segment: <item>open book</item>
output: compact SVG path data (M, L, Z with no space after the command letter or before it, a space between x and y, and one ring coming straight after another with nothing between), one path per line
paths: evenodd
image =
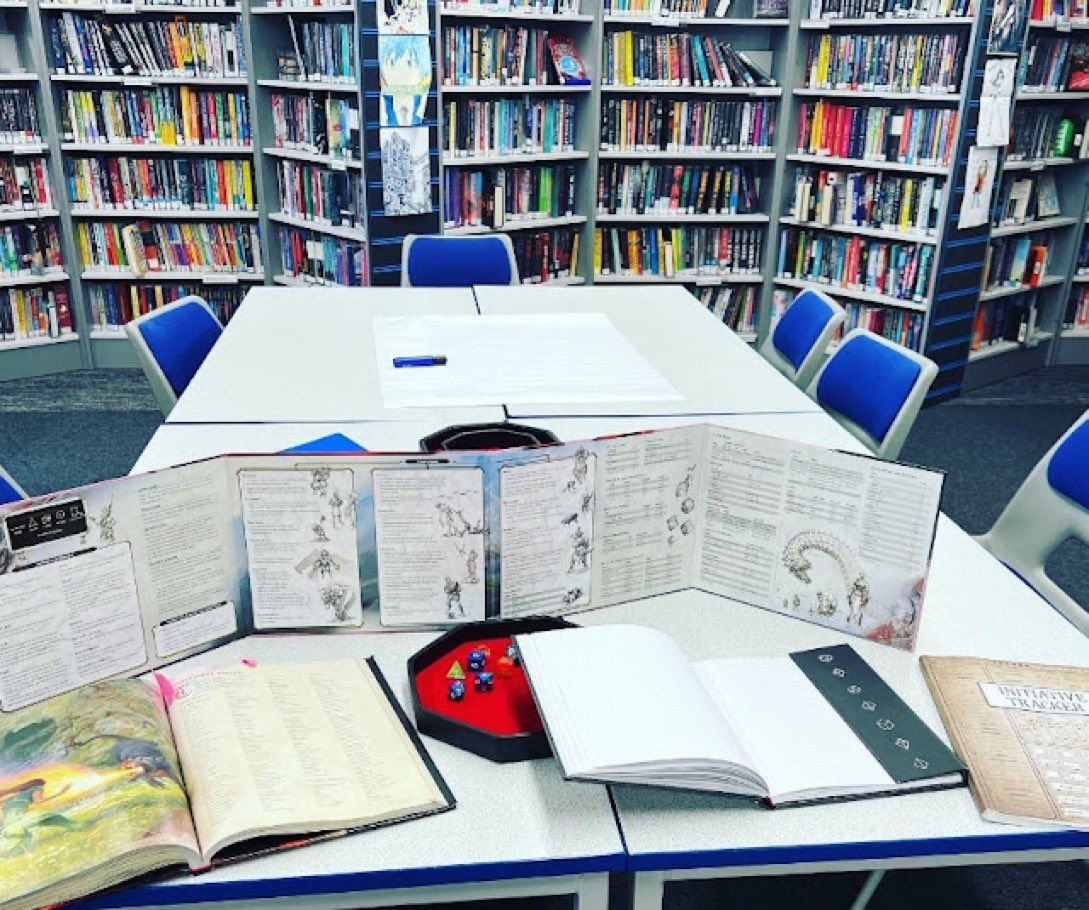
M830 799L854 798L961 785L965 770L956 757L849 646L841 645L774 658L715 659L689 664L677 644L666 634L643 627L620 625L558 630L515 636L536 701L565 777L706 791L762 799L773 806Z
M137 680L102 681L0 719L0 908L16 910L71 900L170 865L187 865L195 871L234 856L282 847L290 834L292 846L302 843L297 835L314 835L305 842L450 809L454 801L372 662L339 661L211 668L158 677L158 684Z

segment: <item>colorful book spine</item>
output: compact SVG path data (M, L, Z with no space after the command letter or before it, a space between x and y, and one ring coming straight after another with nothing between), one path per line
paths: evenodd
M288 23L291 34L295 73L281 73L285 77L327 81L352 82L357 78L356 59L355 30L351 22L326 21L288 16Z
M444 227L450 228L479 226L501 228L513 221L522 222L542 218L554 218L576 214L576 167L570 164L546 166L490 168L486 169L450 168L444 170L443 219Z
M578 12L577 0L442 0L441 5L443 12L449 15L455 15L459 13L499 13L562 15L566 13Z
M1074 287L1064 315L1064 328L1089 332L1089 287L1083 285Z
M1031 299L1013 297L980 303L973 325L970 349L975 352L1002 342L1013 342L1024 343L1030 340L1035 333L1038 321L1039 311L1035 301Z
M826 285L834 296L836 288L873 294L913 303L923 302L928 295L935 248L930 245L879 240L858 236L843 236L819 230L788 228L781 231L776 272L778 276Z
M76 224L76 241L84 267L96 270L131 272L142 275L164 272L209 272L229 274L258 274L263 270L257 226L251 223L163 221L157 222L142 221L131 223L82 221Z
M602 162L599 169L597 207L598 213L628 215L669 214L704 214L735 215L760 212L761 179L753 167L712 164L703 165Z
M292 279L301 284L329 285L358 287L366 285L367 265L366 244L316 233L312 231L291 227L280 227L279 232L282 274L288 279Z
M0 88L0 143L7 145L36 145L43 142L37 105L33 90L25 88Z
M456 99L446 104L443 142L445 153L455 157L554 153L574 150L575 146L576 104L568 99L501 98L484 100Z
M720 37L686 32L669 33L629 31L610 31L602 45L602 81L604 85L636 87L641 85L668 86L741 87L751 88L777 85L775 78L755 62L753 52L735 49L732 44Z
M724 286L696 288L695 293L698 300L724 324L739 334L754 335L757 329L756 323L759 303L758 287L754 285L743 286L723 285Z
M1052 231L1035 231L1035 232L995 238L989 244L983 270L982 285L985 290L1020 288L1030 290L1037 285L1046 272L1049 250L1053 235Z
M975 8L973 0L809 0L808 17L812 19L857 18L878 18L887 17L899 21L913 17L937 18L942 17L973 17Z
M29 211L52 207L52 196L47 166L44 158L2 157L0 161L0 211Z
M65 158L65 174L70 201L75 211L93 211L104 207L138 211L256 211L252 161L246 158L88 156Z
M805 86L814 89L880 90L905 92L952 93L959 91L962 59L966 51L962 37L954 33L868 33L864 34L827 34L810 37L805 70Z
M957 137L957 111L930 107L894 106L862 106L837 104L823 101L799 104L797 136L797 153L824 155L866 161L887 161L915 165L948 167L951 163Z
M1066 129L1070 119L1063 110L1052 105L1039 105L1017 104L1014 110L1010 131L1010 142L1007 153L1007 160L1034 160L1073 155L1073 139L1074 129ZM1080 156L1084 158L1089 150L1089 143L1082 139ZM1069 142L1065 137L1069 134Z
M64 140L86 143L113 143L139 145L207 145L223 147L250 146L252 136L247 95L239 92L196 90L184 85L168 85L150 89L107 89L99 91L64 90L60 102L61 128Z
M642 227L638 228L598 228L595 232L594 261L596 275L649 276L665 278L708 278L759 273L762 259L763 229L706 227Z
M571 228L559 228L550 230L518 232L511 238L522 284L543 283L565 279L577 273L580 237L578 230Z
M460 86L541 85L554 84L558 81L548 44L549 33L547 29L518 26L455 25L444 27L442 34L442 68L444 84Z
M290 160L281 160L276 162L280 209L283 214L315 221L323 225L365 228L365 188L361 173L335 170L312 164Z
M359 146L359 109L355 99L325 96L312 93L300 94L288 94L272 93L271 102L275 146L348 160L356 159Z
M796 170L791 210L792 217L814 225L848 228L857 227L916 233L932 237L936 233L941 205L943 185L936 177L907 177L895 173L835 170L800 167Z
M700 99L676 100L658 97L643 98L603 98L601 144L602 151L769 151L773 149L778 103L770 99L734 100Z

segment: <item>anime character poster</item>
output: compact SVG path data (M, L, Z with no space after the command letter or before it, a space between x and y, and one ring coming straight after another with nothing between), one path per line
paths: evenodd
M1018 54L1021 48L1027 23L1027 0L996 0L992 17L988 43L988 54Z
M425 35L379 35L378 46L381 95L380 100L380 127L405 127L418 126L424 122L432 69L429 37Z
M376 7L377 29L379 35L427 35L429 31L429 22L427 6L427 0L377 0Z

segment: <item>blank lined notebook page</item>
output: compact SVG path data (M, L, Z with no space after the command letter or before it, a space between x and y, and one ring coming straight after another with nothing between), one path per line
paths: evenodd
M454 315L380 317L374 320L374 337L384 406L389 408L544 403L589 403L601 401L656 401L679 400L683 397L614 326L606 315L597 313L462 316ZM396 368L393 364L396 357L446 357L445 366Z

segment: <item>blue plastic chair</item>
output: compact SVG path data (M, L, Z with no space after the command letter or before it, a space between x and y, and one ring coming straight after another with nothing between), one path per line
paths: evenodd
M809 396L823 406L835 419L879 457L891 460L897 457L924 401L926 393L938 372L935 364L924 356L864 329L855 329L848 333L838 348L818 373L808 390Z
M800 292L761 345L761 355L804 391L827 358L827 348L837 330L844 321L845 311L838 303L819 290L807 289Z
M1084 634L1089 635L1089 614L1046 574L1046 562L1052 552L1067 540L1073 538L1089 545L1089 411L1086 411L1041 460L1014 495L989 532L979 538L980 543L1044 597Z
M21 501L27 498L26 492L18 485L7 471L2 467L0 467L0 505Z
M407 287L470 287L474 285L520 285L519 272L510 237L504 234L491 234L476 236L443 236L410 234L405 237L402 249L401 285Z
M206 302L193 294L173 302L129 322L125 328L164 415L168 415L222 333L222 325Z

